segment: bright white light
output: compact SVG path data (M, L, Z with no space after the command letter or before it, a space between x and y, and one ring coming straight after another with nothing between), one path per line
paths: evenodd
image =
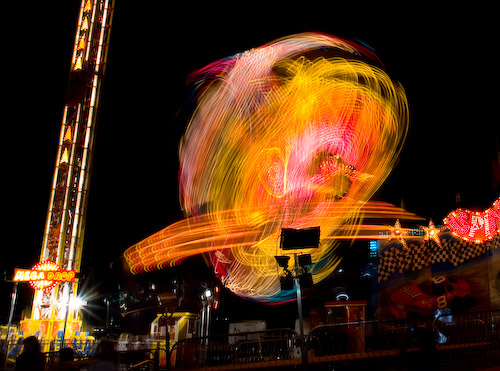
M341 301L345 301L349 300L349 296L345 293L341 293L336 296L336 300Z
M81 298L79 297L71 297L69 305L70 307L70 309L77 310L81 308L83 306L87 304L87 302Z
M208 298L212 296L211 290L209 289L208 288L205 292L205 297Z

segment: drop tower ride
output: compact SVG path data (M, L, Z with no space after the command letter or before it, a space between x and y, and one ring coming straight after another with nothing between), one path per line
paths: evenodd
M79 272L81 263L83 240L87 207L90 172L92 161L95 130L99 99L106 63L113 10L115 0L82 0L79 13L70 70L69 80L63 113L62 123L49 204L40 257L40 261L49 261L58 264L61 270L72 270ZM22 321L21 326L25 333L33 333L39 331L51 339L67 322L66 334L79 330L75 313L68 313L72 299L77 297L78 282L58 284L51 290L39 290L35 291L32 307L31 319Z

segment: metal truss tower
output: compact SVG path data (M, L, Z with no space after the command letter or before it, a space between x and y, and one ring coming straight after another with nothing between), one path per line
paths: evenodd
M63 114L61 130L49 205L41 252L40 261L51 261L57 263L62 270L75 270L79 273L82 256L82 248L87 206L90 170L92 161L96 119L102 80L104 75L114 3L114 0L82 0L80 8L72 58L69 81ZM45 320L67 320L68 303L77 295L77 282L58 286L50 291L37 290L34 295L31 320L39 323Z

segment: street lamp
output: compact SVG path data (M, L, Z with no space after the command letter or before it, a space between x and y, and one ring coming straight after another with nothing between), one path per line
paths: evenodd
M204 341L207 341L206 337L208 337L209 331L211 306L213 299L212 291L208 287L201 296L203 308L202 307L201 330L201 337L204 338Z
M294 271L295 275L288 269L288 265L290 257L285 255L279 256L275 256L278 265L284 269L285 275L280 278L281 290L292 290L295 283L296 290L299 320L300 340L301 351L303 368L305 369L307 365L307 356L304 344L304 338L301 285L304 287L313 285L312 274L307 271L307 266L312 264L312 259L310 254L298 254L293 252L295 265ZM320 231L320 227L310 227L312 228L297 229L283 228L281 234L280 246L282 250L300 250L319 247Z
M13 318L14 310L17 298L18 288L18 283L20 282L14 282L14 287L11 298L11 304L9 314L8 322L6 330L5 345L5 357L3 366L4 366L5 370L7 366L9 347L9 336ZM13 281L9 281L5 280L8 282L12 282Z
M79 311L81 307L87 304L86 300L80 297L69 295L69 289L68 291L68 302L66 303L65 316L63 331L60 347L61 350L64 346L64 340L65 338L68 319L68 315L70 311L73 311L77 314L72 319L76 319L78 315Z
M82 298L80 297L71 297L70 299L69 306L70 310L72 310L76 312L74 313L78 313L81 308L88 303Z

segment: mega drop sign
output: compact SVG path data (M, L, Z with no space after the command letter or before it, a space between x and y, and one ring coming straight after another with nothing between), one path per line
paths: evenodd
M57 263L50 261L43 261L34 265L31 270L23 269L15 269L13 282L28 281L34 289L39 290L49 291L55 287L60 282L74 282L76 274L75 270L61 270Z

